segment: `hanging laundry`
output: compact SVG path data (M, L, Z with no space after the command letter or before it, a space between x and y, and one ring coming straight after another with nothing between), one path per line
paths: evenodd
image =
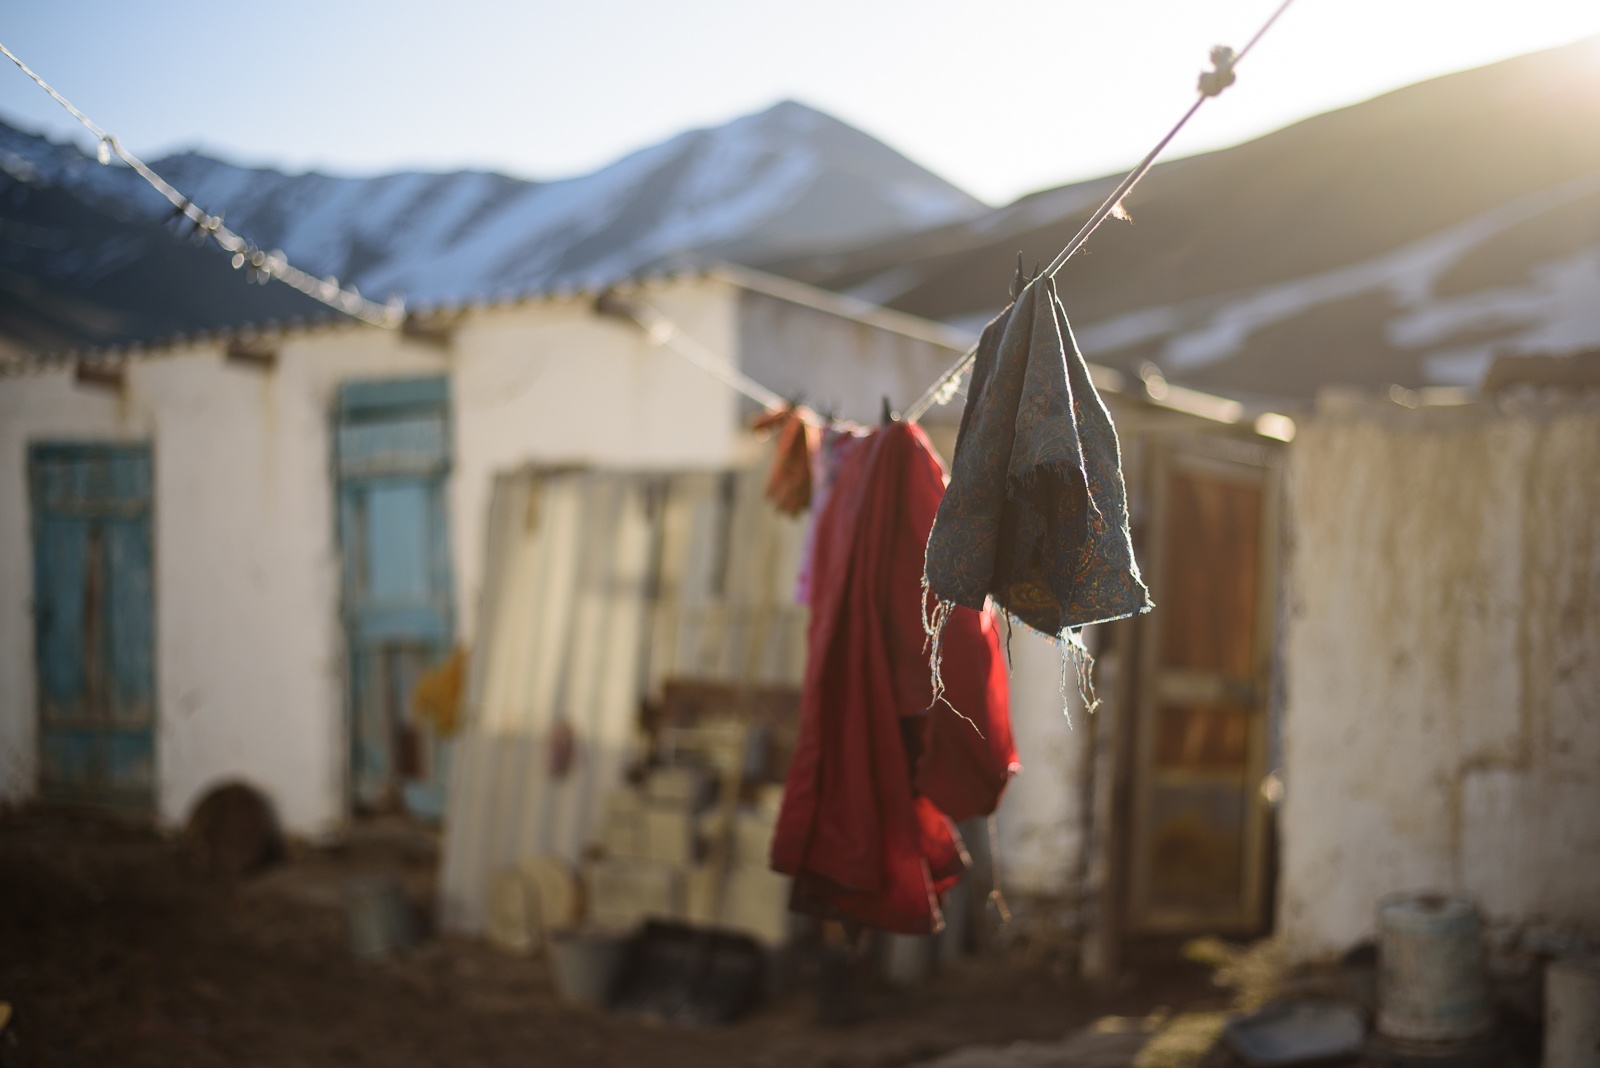
M772 867L794 877L792 909L903 933L929 933L943 925L937 900L964 872L964 851L944 803L960 813L991 811L1017 762L1010 734L1006 671L993 621L966 609L945 635L948 703L935 703L925 652L922 551L943 491L944 470L919 427L899 422L854 443L817 523L812 565L811 614L799 736L772 845Z
M916 764L914 784L917 793L932 802L947 818L957 822L994 813L1009 779L1021 771L1009 719L1009 677L993 612L958 608L947 621L942 637L943 674L942 691L927 713L922 752ZM926 670L926 658L918 657L917 665Z
M812 557L818 520L824 511L841 468L868 431L864 428L854 424L831 423L822 430L820 444L813 456L813 489L809 521L803 536L795 586L794 601L799 604L811 604Z
M931 626L935 632L948 605L981 607L989 597L1011 617L1044 634L1076 644L1081 627L1141 613L1153 607L1134 560L1116 433L1074 340L1053 279L1047 275L1024 286L1015 303L987 326L979 343L952 466L952 478L927 544L926 577L929 589L942 603Z
M768 412L752 421L751 428L760 431L777 429L777 441L765 495L783 515L797 516L805 512L811 503L813 492L813 458L817 445L817 429L808 424L804 409L792 405Z

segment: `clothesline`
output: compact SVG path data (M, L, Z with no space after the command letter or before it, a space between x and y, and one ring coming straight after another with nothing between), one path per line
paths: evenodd
M728 359L720 355L654 306L641 304L612 290L605 290L596 300L597 311L629 321L644 330L649 343L673 350L732 389L772 412L790 409L807 425L820 430L864 430L863 424L826 415L794 403L736 369ZM1222 423L1238 423L1244 408L1238 401L1170 384L1158 374L1143 375L1146 396L1152 404ZM1288 417L1266 412L1258 418L1256 433L1286 441L1281 425ZM945 386L950 396L967 396L958 376L947 380ZM1259 419L1277 420L1264 430ZM935 400L942 404L950 398Z
M1234 70L1294 1L1284 0L1238 53L1223 45L1211 50L1213 69L1200 75L1197 98L1168 132L1123 179L1041 274L1052 278L1083 245L1105 219L1117 211L1122 201L1154 165L1155 161L1208 98L1218 95L1235 80ZM672 349L735 390L771 411L792 406L790 401L732 366L654 307L606 291L596 303L601 312L629 319L644 329L651 343ZM959 379L971 366L978 348L975 343L904 412L903 421L917 422L932 406L946 404L960 392ZM796 408L803 421L820 428L830 423L807 409Z
M249 268L253 278L276 279L339 311L370 324L392 329L404 320L404 304L396 299L381 305L339 285L334 278L320 279L288 263L282 253L262 251L224 225L220 216L209 215L147 165L44 80L1 42L2 53L98 138L101 163L109 163L111 153L119 157L175 207L177 215L193 221L196 234L213 239L232 255L235 269ZM620 299L613 294L602 294L600 310L632 319L644 329L654 345L667 346L768 410L796 407L807 424L824 427L828 421L796 405L733 367L650 305ZM1053 277L1152 167L1155 161L1208 97L1217 95L1234 81L1234 69L1294 1L1284 0L1238 54L1221 45L1212 51L1213 70L1201 74L1197 99L1169 131L1094 212L1064 249L1051 262L1043 274ZM904 421L917 422L933 405L947 403L958 391L958 381L977 355L975 345L941 375L904 413Z
M669 348L712 375L734 390L770 410L779 410L794 407L803 421L820 429L831 425L830 421L809 410L799 406L740 371L653 306L645 302L629 299L608 289L595 302L600 313L630 319L642 328L652 344Z
M320 279L288 263L282 253L262 251L224 225L221 217L208 214L120 144L117 138L102 128L38 75L1 42L0 51L98 138L100 163L109 164L113 152L176 208L176 217L187 217L195 226L195 234L213 239L224 250L233 253L232 264L235 269L249 269L252 277L265 282L275 278L336 310L372 325L389 328L399 327L405 316L402 302L380 304L361 296L357 291L340 287L335 279Z
M1076 253L1104 220L1117 210L1122 201L1148 172L1159 156L1208 98L1218 95L1235 80L1233 71L1291 4L1294 0L1284 0L1237 54L1225 46L1214 48L1211 54L1214 70L1201 74L1197 98L1178 121L1093 213L1078 232L1045 269L1044 276L1053 277L1071 256ZM973 364L977 350L976 344L939 377L906 412L903 418L912 422L919 420L935 403L948 403L953 383Z

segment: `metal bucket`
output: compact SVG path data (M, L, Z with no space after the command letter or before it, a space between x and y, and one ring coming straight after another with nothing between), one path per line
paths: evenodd
M1493 1029L1493 1019L1488 998L1480 917L1474 904L1464 898L1408 893L1388 896L1379 902L1378 1033L1384 1040L1440 1046L1468 1044L1484 1040Z
M1545 1025L1543 1068L1600 1068L1600 957L1551 962L1545 973Z

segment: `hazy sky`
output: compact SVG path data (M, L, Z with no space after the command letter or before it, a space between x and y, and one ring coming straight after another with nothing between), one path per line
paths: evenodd
M1187 105L1211 44L1241 44L1279 0L816 0L782 4L753 0L458 0L429 4L381 0L281 0L245 4L175 0L7 0L0 8L0 39L87 113L146 158L194 146L237 161L360 174L400 168L488 168L539 179L579 173L689 127L715 124L786 98L802 100L860 127L987 201L999 203L1029 191L1122 168L1139 158ZM1171 155L1231 144L1318 112L1427 77L1600 33L1600 0L1297 0L1221 99L1206 106ZM0 116L59 136L82 128L18 71L0 58Z

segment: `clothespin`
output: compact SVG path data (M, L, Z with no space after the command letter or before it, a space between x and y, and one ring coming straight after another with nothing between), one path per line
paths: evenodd
M1015 300L1026 286L1039 276L1041 266L1037 260L1031 275L1025 272L1023 265L1024 261L1022 251L1018 249L1016 269L1011 288L1011 298Z
M1198 90L1203 96L1214 97L1218 95L1237 79L1233 69L1236 57L1232 47L1218 45L1211 50L1210 57L1214 70L1201 73L1198 82Z

